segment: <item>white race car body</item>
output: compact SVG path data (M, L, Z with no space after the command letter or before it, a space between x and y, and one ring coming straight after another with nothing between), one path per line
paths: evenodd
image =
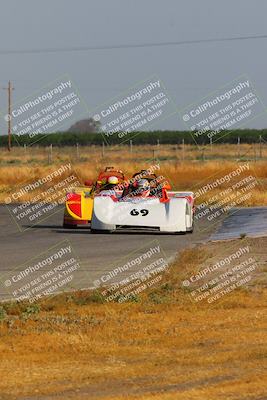
M182 233L193 231L194 196L192 192L179 192L167 191L167 198L163 199L153 196L145 198L132 197L122 198L120 193L111 192L107 191L102 193L94 198L94 206L91 227L92 231L113 231L119 229L141 229L156 230L162 232Z

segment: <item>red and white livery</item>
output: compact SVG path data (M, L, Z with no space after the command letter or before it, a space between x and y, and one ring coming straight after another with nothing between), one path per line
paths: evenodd
M150 192L147 196L147 188L145 188L146 192L138 192L138 181L125 187L123 191L105 191L100 194L95 196L93 213L91 225L91 229L93 233L99 232L110 232L123 229L132 230L143 230L156 231L170 233L180 233L193 232L194 202L194 196L192 192L185 192L171 191L169 184L159 179L154 175L142 177L142 180L145 179L149 182ZM139 173L134 176L138 176Z

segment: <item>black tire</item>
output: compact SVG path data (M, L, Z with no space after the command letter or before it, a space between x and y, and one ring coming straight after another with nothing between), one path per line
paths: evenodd
M75 225L64 223L63 224L63 228L66 229L74 229L78 226Z
M187 232L192 234L194 231L194 219L192 222L192 226Z
M91 233L94 234L108 234L112 233L112 230L102 230L92 229L91 227Z

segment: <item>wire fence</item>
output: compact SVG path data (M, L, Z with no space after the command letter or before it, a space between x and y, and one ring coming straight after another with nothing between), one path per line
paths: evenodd
M228 144L210 143L199 146L186 143L184 139L180 142L175 144L161 144L159 138L155 144L146 144L144 145L136 144L131 140L128 144L108 146L104 142L100 145L82 146L77 142L75 146L55 146L51 144L45 147L36 145L34 146L26 146L14 147L11 153L4 148L0 148L0 163L28 163L41 161L51 164L57 162L66 157L75 162L84 162L90 160L91 156L96 156L101 160L130 160L134 160L137 154L139 158L158 160L169 162L175 162L196 161L203 162L211 160L215 160L256 161L267 160L267 141L261 138L253 143L243 143L242 143L239 137L236 144Z

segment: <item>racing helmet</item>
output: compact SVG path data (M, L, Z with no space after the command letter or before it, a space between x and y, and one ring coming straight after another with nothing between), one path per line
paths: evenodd
M111 185L116 185L120 182L119 181L118 177L114 176L110 176L107 181L108 184Z
M137 181L137 185L136 183L138 194L139 194L143 196L148 196L150 192L150 185L148 180L146 179L139 179L141 180Z

